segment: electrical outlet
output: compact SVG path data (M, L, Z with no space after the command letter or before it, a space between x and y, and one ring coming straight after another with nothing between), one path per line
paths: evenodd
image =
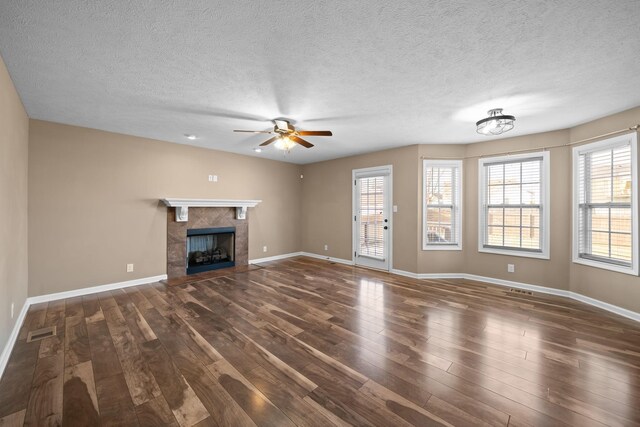
M327 251L328 251L328 246L326 243L324 246L324 250Z
M133 272L134 270L134 264L127 264L126 267L126 271L129 272Z
M11 315L11 319L15 318L14 317L14 302L11 303L10 311Z
M507 267L507 272L512 273L516 272L515 271L515 265L513 264L508 264Z
M398 207L397 205L393 205L393 212L396 213L398 212Z
M266 254L267 250L267 246L263 246L263 252L265 252Z

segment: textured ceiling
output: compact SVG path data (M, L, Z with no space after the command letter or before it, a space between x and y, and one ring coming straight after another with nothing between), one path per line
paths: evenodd
M294 1L56 0L3 0L0 4L0 50L30 117L252 155L252 150L266 137L232 133L233 129L269 129L272 117L292 118L300 129L333 130L334 138L308 137L317 146L308 150L298 146L285 157L272 147L258 155L301 164L398 146L422 143L467 143L487 139L475 133L474 122L483 117L489 108L501 107L517 117L516 127L507 137L559 129L640 105L640 11L638 0L442 1ZM183 134L197 134L198 140L188 141Z

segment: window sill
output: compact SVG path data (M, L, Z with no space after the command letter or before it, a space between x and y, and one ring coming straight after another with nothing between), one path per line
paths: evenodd
M621 266L604 262L598 262L598 261L581 258L574 258L573 261L574 264L578 264L585 265L591 267L608 270L620 273L629 275L638 276L638 270L637 268Z
M462 246L460 245L423 245L422 251L462 251Z
M502 255L520 257L550 260L549 252L530 252L514 250L502 249L498 249L479 247L477 252L485 253Z

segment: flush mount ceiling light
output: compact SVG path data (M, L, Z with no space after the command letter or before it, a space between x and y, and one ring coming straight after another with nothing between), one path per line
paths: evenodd
M488 110L488 117L485 118L476 122L477 132L484 135L499 135L512 129L514 126L515 117L511 115L503 115L501 108Z

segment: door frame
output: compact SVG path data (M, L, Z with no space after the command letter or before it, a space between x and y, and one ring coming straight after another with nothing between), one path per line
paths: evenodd
M386 208L387 212L388 226L386 241L388 261L388 270L378 269L382 271L393 271L393 232L394 228L393 219L393 164L379 166L356 169L352 169L352 217L354 218L352 222L352 259L353 265L358 265L356 262L357 257L358 237L357 205L356 190L357 188L356 181L359 177L376 176L385 175L388 180L387 184L388 190L387 204ZM368 268L373 267L361 266Z

